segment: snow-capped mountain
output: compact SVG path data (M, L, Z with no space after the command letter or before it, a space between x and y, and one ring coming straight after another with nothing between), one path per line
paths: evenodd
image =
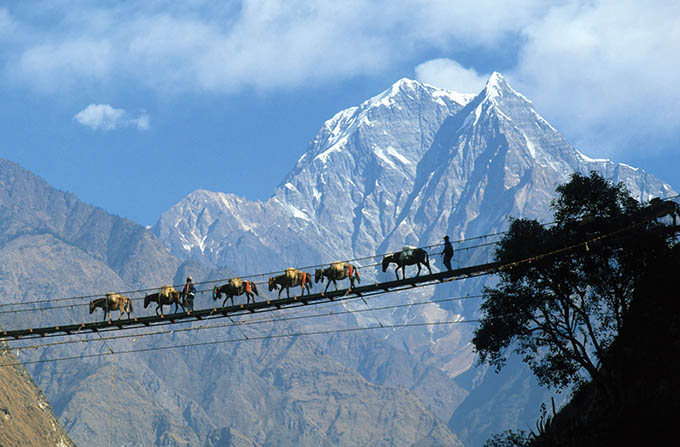
M281 262L293 262L296 266L307 261L317 263L319 253L334 253L339 258L370 252L384 235L385 230L371 228L374 220L386 221L381 226L388 228L402 205L406 191L412 186L418 161L428 149L442 122L463 107L472 97L401 79L388 90L356 107L342 111L326 122L289 175L265 203L251 202L226 194L196 191L161 216L153 231L164 241L172 253L180 253L183 258L194 256L214 264L240 266L237 270L252 273L279 266ZM257 243L265 250L276 254L277 263L263 266L261 262L251 270L248 254L240 255L249 245ZM295 248L301 244L299 235L304 235L303 250ZM297 235L289 241L289 232ZM355 231L359 224L365 231Z
M623 181L641 200L668 195L672 188L640 170L607 160L593 160L577 151L536 111L529 100L511 88L499 73L494 73L478 95L465 95L405 79L358 106L341 111L325 123L292 170L267 202L253 202L228 194L197 190L163 214L153 229L174 255L183 258L195 257L214 265L227 265L242 273L254 273L289 265L300 265L359 257L404 246L437 244L445 233L460 238L496 231L507 224L507 216L545 218L556 186L566 181L571 173L595 170L616 181ZM247 252L257 247L256 254Z
M243 275L357 258L400 249L403 245L428 246L439 244L444 234L459 240L501 231L508 225L508 217L550 218L549 206L558 185L567 181L571 173L595 170L614 181L625 183L631 192L642 200L674 194L670 186L641 170L607 160L592 160L570 145L534 108L529 99L512 89L500 73L493 73L478 95L461 94L406 79L399 80L392 87L357 106L341 111L325 122L295 166L266 202L253 202L228 194L196 190L162 215L153 230L177 258L195 258L213 265L226 266ZM396 351L404 352L414 371L424 365L452 379L472 366L474 358L469 341L470 328L457 325L418 330L393 331L384 337ZM377 318L384 322L451 321L474 315L479 302L471 300L470 304L415 306L397 311L366 314L357 318L360 325ZM463 296L480 290L482 278L445 286L389 296L384 300L411 303L435 297ZM412 382L399 384L416 392L436 415L450 414L461 401L461 396L443 395L441 388L425 387L415 373ZM338 361L349 357L340 345L329 349ZM487 262L493 251L479 254L488 258L477 260ZM380 262L378 258L365 260L364 265ZM368 277L382 274L369 269ZM442 266L435 256L435 268Z

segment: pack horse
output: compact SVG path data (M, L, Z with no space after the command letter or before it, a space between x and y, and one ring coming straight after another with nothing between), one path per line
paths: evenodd
M236 278L231 278L228 283L221 286L215 286L213 289L213 300L219 300L224 293L225 297L222 307L225 307L227 300L230 299L233 307L234 303L234 297L245 294L248 304L252 298L253 304L255 301L254 297L259 295L256 284L253 282Z
M128 320L133 310L132 300L126 296L113 292L108 292L104 298L101 298L90 301L90 315L98 308L101 308L104 312L104 320L111 317L110 312L114 310L119 310L120 314L119 319L121 319L124 313L127 313Z
M405 246L403 251L387 255L382 259L382 271L385 272L391 263L395 263L397 266L395 270L395 274L398 281L400 279L398 273L400 268L402 271L402 279L405 279L405 269L407 265L417 265L418 270L416 276L419 276L421 269L421 264L426 266L432 275L432 271L430 267L428 254L424 249Z
M338 290L337 281L349 278L350 282L350 287L354 288L355 281L360 284L360 278L358 269L352 264L338 261L333 263L328 267L324 269L316 269L314 277L315 283L322 282L326 279L327 281L327 285L324 292L326 292L332 281L335 286L335 290Z
M289 291L290 287L294 287L301 286L301 296L304 296L305 288L310 295L311 293L311 276L309 273L298 270L294 268L287 268L284 274L269 278L269 291L277 290L279 291L278 295L279 299L284 288L287 290L287 297L290 298L290 293Z
M175 313L177 313L180 306L185 310L180 298L180 293L171 286L165 285L160 288L159 292L146 295L144 299L144 308L147 308L150 303L153 302L157 303L156 314L158 315L160 309L160 315L163 316L163 306L175 304Z

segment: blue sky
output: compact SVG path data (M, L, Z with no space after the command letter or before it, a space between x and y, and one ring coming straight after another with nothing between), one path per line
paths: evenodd
M265 200L297 160L324 121L343 108L358 104L405 76L464 93L478 92L491 72L498 71L533 102L537 110L587 156L608 158L640 167L680 189L680 3L676 1L519 0L510 2L430 0L260 1L38 1L4 1L0 7L0 156L17 162L60 189L70 191L87 202L144 224L154 224L159 215L190 192L200 188L237 194L252 200Z

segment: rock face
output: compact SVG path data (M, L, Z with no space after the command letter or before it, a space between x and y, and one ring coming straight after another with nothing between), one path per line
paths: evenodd
M300 265L317 262L329 253L338 258L351 258L374 254L376 249L399 249L403 244L420 245L439 244L444 233L460 238L487 233L505 227L507 217L545 217L556 186L567 181L570 173L596 170L616 182L622 181L641 199L670 194L671 188L652 176L627 165L589 158L575 149L535 111L529 100L511 88L502 76L495 72L478 95L463 95L404 79L374 98L339 113L326 122L288 176L266 202L253 202L228 194L200 190L192 193L162 215L153 230L174 255L182 259L193 257L218 265L228 265L240 272L254 273L295 261ZM277 255L269 263L266 254Z
M374 267L381 259L376 254L399 250L403 245L430 246L434 255L445 233L458 240L495 233L507 227L509 217L548 219L550 203L558 185L567 181L571 173L597 171L616 182L622 181L642 201L674 194L670 186L636 168L606 160L593 160L572 147L535 109L526 97L512 89L501 75L495 72L478 95L464 95L405 79L358 106L344 110L325 122L305 153L267 202L252 202L226 193L195 191L163 214L152 230L175 256L227 267L242 275L331 262L340 259L357 259L366 278L388 278ZM473 372L476 380L460 387L453 379L471 368L474 358L469 341L472 325L443 325L424 329L391 331L376 345L368 335L348 344L346 337L335 337L325 345L330 356L377 384L398 384L417 393L429 410L446 421L465 398L486 380L483 371ZM475 318L480 300L470 299L354 315L350 322L330 322L334 329L354 324L411 322L430 323ZM476 296L485 278L374 299L370 306L411 303L427 300ZM454 266L488 262L493 254L492 238L484 238L472 243L455 243ZM478 441L490 428L519 426L531 411L523 408L504 415L492 414L496 422L466 429L466 433L480 431L466 439ZM531 380L514 369L504 377L521 389ZM435 269L441 268L440 257L434 256Z
M209 330L185 325L152 337L133 330L128 338L102 340L97 336L74 336L50 347L43 346L53 340L10 341L12 349L21 348L21 358L47 397L68 435L80 445L155 445L159 446L206 445L306 446L363 445L461 445L444 420L432 414L414 392L398 387L369 382L358 372L348 368L324 351L322 340L285 336L302 330L297 324L269 322L240 327L218 322ZM108 291L125 291L157 286L191 274L197 281L228 277L234 273L227 268L211 269L193 260L182 262L168 252L153 234L130 221L113 216L83 203L71 195L54 190L38 178L9 161L0 161L0 224L4 230L0 251L0 325L12 329L80 322L103 318L101 313L89 314L87 301ZM140 301L145 292L127 292L135 301L135 314L151 314ZM198 297L197 306L206 307L208 298L205 293ZM276 338L257 340L264 334L273 334Z
M616 181L624 181L640 198L671 195L670 187L644 172L605 160L591 160L574 149L497 73L478 95L463 95L404 79L382 93L329 119L269 200L255 203L229 194L197 190L161 216L152 232L54 189L12 162L0 160L0 304L23 302L26 306L0 308L0 325L10 329L89 321L103 317L88 312L88 300L107 291L126 291L182 282L190 273L197 283L352 258L360 266L362 281L395 277L377 270L375 254L399 249L404 245L438 245L445 233L458 240L503 230L508 216L545 218L555 186L567 180L570 172L595 169ZM240 316L231 321L193 323L150 336L143 330L124 332L132 337L102 340L94 334L85 341L21 351L22 362L66 358L70 360L26 364L71 438L81 445L233 446L447 446L460 444L451 427L464 425L465 438L477 441L490 429L521 426L534 401L482 419L483 399L498 390L511 397L535 389L515 370L493 382L485 372L471 367L474 357L469 343L472 324L450 324L397 330L301 337L293 334L397 323L467 322L478 310L474 296L484 280L476 279L366 299L365 303L329 306L324 317L305 318L322 307L262 316ZM455 265L479 262L493 254L483 238L476 250L457 242ZM200 309L213 305L208 286L202 285L195 305ZM137 316L154 312L141 306L142 292L131 292ZM10 342L13 349L33 342ZM70 302L57 299L82 296ZM434 270L441 266L434 255Z
M76 447L53 414L50 406L44 395L34 383L26 370L4 342L0 342L0 387L0 446L33 446Z
M127 284L139 288L169 282L180 262L169 256L159 240L141 226L129 220L108 214L102 209L85 204L72 194L59 191L51 187L43 180L10 161L0 159L0 248L21 236L42 235L51 235L69 245L80 250L98 262L106 264Z

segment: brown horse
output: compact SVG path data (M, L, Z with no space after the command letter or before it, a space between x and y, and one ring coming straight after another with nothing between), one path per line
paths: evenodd
M213 299L216 300L220 299L222 294L225 294L225 298L222 307L225 307L227 300L231 299L232 307L234 304L234 296L238 296L245 293L247 298L247 303L250 303L251 298L255 302L254 296L259 294L255 283L250 281L244 281L239 278L232 278L228 283L221 286L215 286L213 289Z
M292 268L288 268L284 274L269 278L269 292L278 289L279 291L278 297L280 298L281 293L284 288L286 289L288 298L290 298L289 288L300 286L302 290L301 296L304 296L305 287L307 289L308 295L311 294L311 274Z
M316 269L314 278L316 283L322 281L326 278L328 282L324 292L328 289L332 280L335 287L338 291L337 280L342 280L348 278L350 279L350 287L353 288L355 280L360 284L360 278L358 269L354 265L343 262L334 262L327 268L323 269Z
M382 261L382 271L385 272L391 263L395 263L397 265L395 272L397 280L399 280L398 272L401 267L402 271L402 279L405 279L405 266L410 265L417 264L418 271L416 276L419 276L421 269L421 264L424 264L428 269L431 275L432 273L429 262L429 256L426 251L420 248L413 248L385 256Z
M108 292L105 298L101 298L90 301L90 315L99 307L104 311L104 321L107 317L111 318L110 311L118 309L120 312L119 320L122 318L123 313L127 313L128 320L130 317L130 313L133 312L133 307L132 300L125 296L114 292Z
M158 315L160 308L160 315L163 316L163 306L175 304L175 313L177 313L180 305L185 312L184 306L182 303L180 297L180 293L171 286L165 286L161 287L159 292L151 294L145 296L144 301L144 308L147 308L150 303L153 302L157 303L156 314Z

